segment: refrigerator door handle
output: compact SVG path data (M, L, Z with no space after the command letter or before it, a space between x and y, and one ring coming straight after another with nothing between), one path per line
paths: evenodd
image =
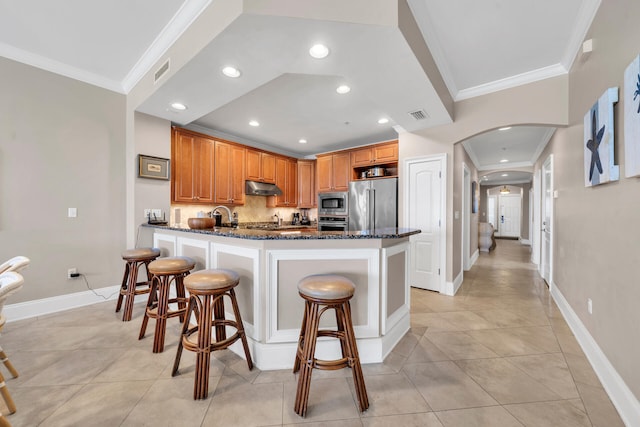
M368 229L371 230L375 229L375 189L371 188L373 189L369 189L369 198L368 202L369 214L369 219L370 223Z

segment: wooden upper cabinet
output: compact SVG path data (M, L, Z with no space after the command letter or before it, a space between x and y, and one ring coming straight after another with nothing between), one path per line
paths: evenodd
M282 194L278 196L270 196L267 201L267 207L297 207L297 161L293 159L277 156L275 159L275 172L276 184L282 192Z
M353 150L351 152L351 167L353 168L376 165L377 164L384 164L396 162L398 161L398 145L396 140L395 142L381 144Z
M372 150L373 152L373 159L375 164L385 163L398 162L398 144L396 140L395 142L373 146Z
M271 183L276 184L276 157L275 155L257 150L247 149L246 152L246 179L248 180Z
M241 205L245 203L244 187L245 173L245 147L220 141L215 141L215 203L229 205Z
M315 167L315 161L311 160L298 160L298 202L297 204L299 208L315 208L317 205L317 195L315 182L316 178Z
M214 204L214 183L213 179L214 165L214 141L179 129L174 129L172 133L172 159L171 166L172 172L171 176L172 202L179 203L202 204Z
M344 191L348 191L348 186L350 179L350 152L340 152L338 153L323 155L317 157L316 172L318 187L318 192Z

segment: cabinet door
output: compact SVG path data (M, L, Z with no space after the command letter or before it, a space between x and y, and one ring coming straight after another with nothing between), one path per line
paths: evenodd
M246 179L253 181L260 181L262 177L261 174L262 163L261 152L251 149L247 149L246 154Z
M351 166L355 167L370 166L373 162L373 153L371 148L362 148L364 149L359 149L351 151Z
M333 160L331 155L324 156L318 156L316 164L316 173L318 189L318 192L328 192L333 190Z
M196 167L193 168L195 185L195 203L210 204L214 203L214 141L204 138L199 137L195 139L195 151L196 155L195 160Z
M298 208L313 208L317 205L316 198L317 200L315 189L315 162L311 161L299 160L298 163Z
M174 130L172 141L172 152L171 156L172 160L171 182L172 186L172 201L178 203L190 203L194 201L194 182L193 178L194 156L194 143L195 137Z
M245 202L245 159L246 151L244 147L232 145L231 150L231 196L233 204L238 205L243 205Z
M261 155L261 180L268 183L276 183L276 156L262 152Z
M262 177L260 170L262 167L262 159L260 156L260 152L255 150L247 149L247 171L246 169L247 177L248 181L259 181Z
M349 153L342 153L338 154L333 154L333 187L334 191L348 191L348 187L350 179L350 157Z
M230 203L232 198L231 193L232 189L231 174L232 174L231 167L231 145L222 142L216 141L215 146L215 204L226 204Z
M291 159L287 159L287 163L286 168L287 170L286 183L287 181L285 193L286 195L285 202L286 206L291 207L297 207L297 189L298 185L297 178L297 162Z
M373 147L373 159L375 163L381 163L394 162L398 160L398 146L397 142L392 143Z
M243 188L244 182L245 148L222 142L216 140L215 147L215 203L223 204L227 205L231 204L235 205L244 204L244 193Z

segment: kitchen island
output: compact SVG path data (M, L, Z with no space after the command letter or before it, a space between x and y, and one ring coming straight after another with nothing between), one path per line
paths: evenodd
M222 227L214 229L200 230L177 227L144 225L154 228L153 245L162 250L162 256L188 256L196 261L196 270L208 268L225 268L235 270L242 277L236 291L254 363L262 370L292 369L304 306L302 298L298 295L297 282L309 274L333 273L342 275L355 282L356 290L351 302L354 327L362 363L380 363L410 328L408 271L409 255L409 236L420 230L392 228L373 231L335 232L308 230L266 230ZM337 358L340 350L337 340L319 340L316 353L318 358ZM323 318L322 327L336 326L334 316L330 313ZM237 342L230 349L242 356L243 352Z

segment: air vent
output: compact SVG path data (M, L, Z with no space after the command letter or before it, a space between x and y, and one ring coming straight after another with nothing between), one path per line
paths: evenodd
M424 110L420 109L421 110L417 110L407 113L411 116L416 120L423 120L428 118L429 116Z
M155 72L154 79L154 84L158 82L163 75L168 71L169 71L170 61L168 58L167 61Z

